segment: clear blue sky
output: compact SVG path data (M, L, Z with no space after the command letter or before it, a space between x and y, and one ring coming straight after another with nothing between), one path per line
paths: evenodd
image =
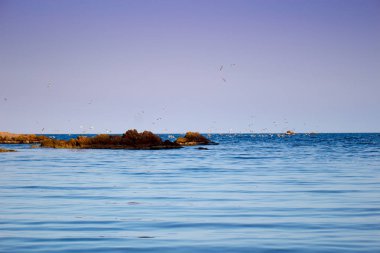
M106 132L120 133L132 128L157 132L183 132L189 130L207 132L280 132L290 129L300 132L380 132L380 1L362 0L268 0L190 1L182 0L102 1L0 0L0 131L33 133Z

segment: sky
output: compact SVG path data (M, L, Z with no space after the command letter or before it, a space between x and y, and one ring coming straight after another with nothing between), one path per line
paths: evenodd
M121 133L133 128L161 133L182 133L186 131L215 132L283 132L290 129L299 132L380 132L380 1L374 0L193 0L23 0L0 0L0 131L24 133Z

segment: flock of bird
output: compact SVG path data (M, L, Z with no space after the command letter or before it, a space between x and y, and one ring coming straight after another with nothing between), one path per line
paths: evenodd
M225 74L223 70L224 69L224 65L222 65L219 67L219 71L222 73L223 73L221 77L221 78L223 82L227 82L227 80L225 76ZM233 63L229 65L231 66L229 67L234 67L237 65Z
M226 69L225 65L220 65L218 69L221 74L221 79L223 82L227 82L227 79L225 75L226 74L225 69ZM80 124L79 128L80 128L82 133L87 133L92 131L96 128L94 126L90 126L86 127ZM142 110L139 113L135 114L135 120L142 119L145 112L146 111ZM161 117L158 117L153 121L151 122L152 126L157 124L165 118ZM249 132L253 132L254 123L252 122L248 124L248 126ZM53 81L48 81L47 86L48 90L49 89L53 88ZM275 128L277 128L280 124L279 122L275 121L272 122ZM267 128L262 128L260 132L268 132L271 130ZM87 102L88 105L92 105L94 101L95 100L91 99ZM113 132L109 129L104 129L106 133L109 133ZM4 96L3 100L4 102L8 102L8 98ZM230 66L228 67L234 67L237 65L233 63L228 65ZM45 132L45 127L41 128L41 132ZM284 122L287 126L288 122L285 118ZM161 109L165 112L166 111L165 107ZM217 122L213 121L213 124ZM210 127L210 133L212 129ZM229 131L232 132L232 129Z

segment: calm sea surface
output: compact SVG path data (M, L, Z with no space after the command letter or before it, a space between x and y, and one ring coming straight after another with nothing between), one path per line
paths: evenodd
M176 150L89 150L33 149L28 145L0 145L0 147L17 149L15 153L0 153L0 252L8 253L21 252L189 252L380 252L380 134L339 134L297 135L280 138L275 135L240 134L236 135L210 135L211 139L221 144L216 146L208 146L209 150L198 150L195 146ZM58 134L56 138L69 138Z

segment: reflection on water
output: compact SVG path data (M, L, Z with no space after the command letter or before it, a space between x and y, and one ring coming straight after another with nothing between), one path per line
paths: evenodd
M377 252L380 248L380 162L380 134L329 134L288 136L280 138L275 135L241 135L211 135L211 140L221 143L206 150L189 147L177 150L88 150L32 149L27 145L0 145L0 147L15 149L19 152L0 154L0 252L217 252ZM58 134L56 138L69 138Z

